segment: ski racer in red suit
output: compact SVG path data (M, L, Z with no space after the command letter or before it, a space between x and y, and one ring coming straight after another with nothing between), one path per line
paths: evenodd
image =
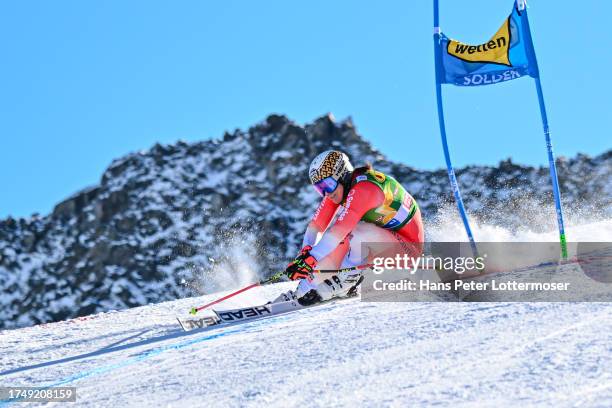
M296 290L280 296L274 301L297 299L300 304L307 305L337 297L354 295L363 278L360 271L346 271L330 277L311 273L315 269L343 269L371 262L374 257L381 256L381 243L398 244L409 247L410 255L420 256L424 235L420 211L417 202L395 179L375 170L370 166L354 169L345 153L337 151L325 151L317 156L310 165L309 176L314 187L323 198L306 230L300 255L286 267L286 273L291 280L300 280Z

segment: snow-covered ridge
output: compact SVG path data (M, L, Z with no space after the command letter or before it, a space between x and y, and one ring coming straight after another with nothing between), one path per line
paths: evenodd
M97 185L81 191L56 206L52 214L16 220L11 218L0 221L0 327L17 327L173 299L220 288L225 280L240 283L284 265L295 252L301 240L301 234L319 199L307 184L307 169L311 158L321 151L331 148L344 149L357 165L368 161L403 182L417 199L431 228L442 223L452 206L446 171L420 171L400 163L391 163L359 135L350 120L336 122L330 114L302 127L283 116L272 115L247 131L238 130L218 140L155 146L146 151L133 153L112 162ZM464 199L470 213L484 222L502 225L509 230L528 223L536 230L546 231L555 229L547 167L520 166L507 160L496 167L470 166L457 171ZM612 197L612 150L594 158L582 155L557 162L566 212L596 219L610 216Z

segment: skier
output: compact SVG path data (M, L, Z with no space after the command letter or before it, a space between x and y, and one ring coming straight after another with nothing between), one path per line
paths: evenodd
M396 249L399 243L411 255L421 255L424 234L420 211L417 203L401 184L391 177L373 169L371 165L353 169L348 157L343 152L330 150L317 155L310 165L309 176L312 185L323 198L306 230L300 254L287 266L285 271L290 280L300 280L296 290L281 295L275 301L297 299L300 304L308 305L338 297L354 295L363 278L359 270L341 272L330 277L311 273L315 269L343 269L371 262L373 258L382 254L380 243L388 243Z

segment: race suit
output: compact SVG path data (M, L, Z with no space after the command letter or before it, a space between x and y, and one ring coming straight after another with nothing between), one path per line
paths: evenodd
M353 172L348 193L340 204L335 204L327 195L321 202L308 226L303 242L303 246L312 245L310 254L317 258L317 269L334 269L350 267L371 261L373 257L380 256L381 243L397 244L402 243L412 243L406 251L412 256L421 256L424 234L420 211L416 201L394 178L369 168L360 168ZM368 245L376 242L379 245Z

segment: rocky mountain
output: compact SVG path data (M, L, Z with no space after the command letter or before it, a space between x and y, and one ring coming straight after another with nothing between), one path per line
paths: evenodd
M17 327L173 299L213 289L218 282L218 275L223 274L230 280L243 280L242 269L251 268L261 276L284 265L297 252L303 230L318 202L318 196L308 184L307 171L310 160L319 152L332 148L342 149L358 164L369 162L400 180L418 200L427 220L434 219L439 210L453 202L445 170L421 171L400 163L390 162L357 133L351 120L336 122L330 114L302 127L283 116L271 115L263 122L245 131L237 130L217 140L154 146L149 150L130 154L111 163L98 184L79 192L56 206L52 214L24 219L9 218L0 221L0 328ZM489 222L501 222L510 227L524 223L524 214L534 213L534 207L551 204L548 169L517 165L508 160L496 167L470 166L456 171L469 213ZM596 157L580 155L572 159L559 159L558 168L565 205L569 208L576 203L601 209L612 208L612 150ZM557 228L552 210L551 216L539 221L542 228Z

